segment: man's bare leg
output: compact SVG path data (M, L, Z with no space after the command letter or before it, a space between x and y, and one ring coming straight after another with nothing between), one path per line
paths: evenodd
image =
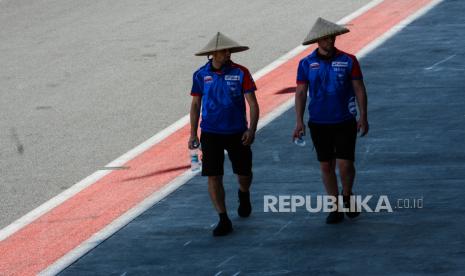
M211 200L213 204L219 215L219 221L217 227L213 231L213 236L223 236L229 234L233 230L231 222L227 215L225 203L225 194L223 184L223 176L208 176L208 188Z
M338 166L340 175L340 179L342 184L343 190L343 196L350 196L352 192L352 188L354 183L355 175L355 171L354 162L350 160L337 159Z
M208 176L208 189L210 196L212 202L214 207L220 215L220 213L225 213L226 211L225 200L225 193L223 185L223 176Z
M323 183L324 183L327 194L333 196L338 196L338 192L337 179L336 175L335 166L336 164L334 159L330 161L328 161L320 162L320 167L322 178Z
M338 191L337 178L335 169L336 165L336 161L334 158L333 160L322 162L320 162L320 168L322 176L323 183L324 183L327 194L331 196L338 197ZM326 223L331 224L335 224L340 222L343 220L344 214L339 212L337 210L332 212L327 216ZM338 203L336 199L336 207Z
M345 208L350 208L351 206L350 202L351 202L350 196L352 195L352 190L354 183L355 175L356 173L354 163L353 161L349 160L338 159L337 161L340 174L341 181L343 188L343 200ZM345 214L350 218L355 218L361 213L355 207Z

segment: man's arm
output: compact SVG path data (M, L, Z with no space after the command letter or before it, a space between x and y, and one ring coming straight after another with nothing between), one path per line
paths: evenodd
M194 148L194 144L199 144L199 141L197 133L200 115L201 105L201 96L199 95L193 95L190 110L190 120L191 130L190 137L188 143L189 150Z
M255 92L250 92L252 93L246 93L245 96L247 102L249 106L250 116L250 121L248 130L245 131L242 137L243 144L245 145L249 145L253 143L258 122L259 116L259 107L258 102L256 98Z
M358 131L361 131L361 136L365 136L368 133L369 129L368 119L367 112L367 98L366 89L363 80L359 79L361 80L352 80L352 83L356 97L360 115L359 119L357 123L357 127Z
M305 135L304 115L305 111L305 107L307 99L307 97L308 83L299 83L296 88L295 99L296 122L296 126L293 134L293 139L298 138L301 134Z

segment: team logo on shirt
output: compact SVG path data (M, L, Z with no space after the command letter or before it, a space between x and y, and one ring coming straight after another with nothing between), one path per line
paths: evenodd
M355 100L355 97L351 97L348 102L348 107L349 111L352 115L356 116L357 112Z
M333 66L331 67L348 67L348 62L334 61L333 61L331 65Z
M227 81L238 81L240 80L240 76L238 75L225 75L224 79Z
M205 84L206 83L214 81L212 80L214 79L210 76L205 76L204 79Z
M320 64L316 62L310 64L310 69L319 69L320 68Z
M231 81L226 81L226 83L229 87L231 90L232 91L236 90L237 82Z

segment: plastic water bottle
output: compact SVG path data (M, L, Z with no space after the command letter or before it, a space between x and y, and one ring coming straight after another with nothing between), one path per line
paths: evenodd
M201 163L199 159L199 148L200 144L199 143L195 143L193 144L194 148L189 150L190 152L191 167L191 171L196 172L200 171L201 167Z
M298 146L303 147L307 144L306 143L303 137L304 136L303 133L301 133L298 135L300 136L294 139L294 143Z

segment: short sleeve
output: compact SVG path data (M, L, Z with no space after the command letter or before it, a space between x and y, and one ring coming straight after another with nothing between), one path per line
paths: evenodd
M363 79L363 76L361 70L360 65L356 57L355 56L351 56L351 57L353 61L352 69L351 74L351 79L354 80L359 80Z
M199 96L201 95L203 90L202 85L203 87L203 82L199 73L197 71L193 76L193 82L191 91L191 95L194 96Z
M308 68L309 67L305 66L305 60L301 60L299 63L297 71L297 78L296 83L299 84L306 84L309 82L308 77Z
M242 86L244 93L250 93L256 91L257 89L254 81L253 78L248 69L244 68L242 68L244 75L243 79Z

